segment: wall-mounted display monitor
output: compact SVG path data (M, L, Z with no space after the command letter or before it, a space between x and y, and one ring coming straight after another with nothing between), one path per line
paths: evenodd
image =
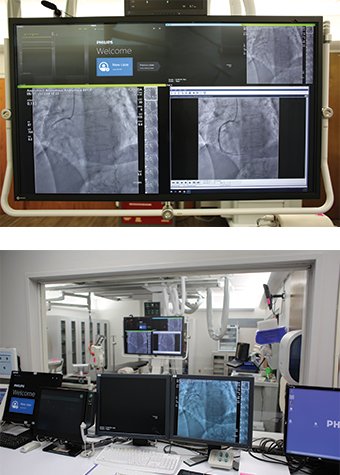
M284 442L285 452L287 456L301 457L307 457L311 460L319 461L319 473L326 473L331 475L339 473L340 463L340 388L331 388L300 386L292 386L287 386L286 398L285 421L285 429Z
M164 356L184 356L185 349L184 340L184 317L180 316L169 317L161 316L153 317L125 317L123 322L124 328L124 354Z
M321 142L322 17L212 17L141 17L39 19L10 18L10 72L15 194L17 200L72 200L157 201L314 198L319 194Z
M135 439L147 439L153 440L169 438L170 410L170 375L140 374L129 375L102 373L97 376L97 401L96 434L103 435L123 436Z
M212 446L251 447L252 441L253 417L254 379L247 377L229 377L181 375L174 378L173 404L172 431L172 438Z
M62 374L52 373L41 373L22 371L13 371L10 379L6 402L3 416L3 420L7 422L18 423L26 423L30 424L35 422L37 412L41 389L45 387L60 387L62 382Z

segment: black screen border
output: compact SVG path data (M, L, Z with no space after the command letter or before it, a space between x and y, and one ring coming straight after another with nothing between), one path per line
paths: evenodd
M97 387L96 408L96 435L102 435L124 437L135 439L160 440L169 440L170 434L170 420L171 412L170 408L171 396L171 376L162 374L133 374L104 373L97 375L97 382L96 389ZM117 381L127 379L133 379L144 381L144 384L147 384L147 381L155 380L164 381L165 387L165 399L164 403L165 417L165 434L155 434L113 431L108 431L100 430L102 415L101 406L102 390L102 386L101 386L103 379ZM138 394L134 394L130 396L138 405ZM114 393L112 395L112 404L115 404ZM130 417L128 413L126 417Z
M253 435L254 401L254 378L250 377L234 376L197 375L192 375L177 375L173 376L172 391L171 399L172 398L171 408L172 410L171 419L172 423L171 428L171 440L180 441L198 444L205 446L218 446L216 447L227 446L241 448L251 448L252 446ZM228 381L249 382L250 386L249 403L248 435L247 443L244 444L240 443L227 442L223 443L218 440L197 439L188 437L177 436L176 400L178 395L176 387L177 383L180 379L203 380L219 380Z
M156 16L135 16L125 17L89 17L57 18L9 18L9 41L11 108L13 164L14 174L14 196L16 201L50 201L93 202L117 201L124 202L135 201L140 202L165 201L176 202L180 201L243 200L298 199L302 200L320 198L321 162L322 100L323 17L311 16L174 16L162 17ZM17 70L17 53L16 30L17 26L77 24L90 24L99 23L103 24L128 23L175 23L277 23L315 23L314 77L316 82L315 95L315 111L310 111L315 118L314 127L309 136L314 142L313 151L309 142L308 182L307 189L303 190L296 188L263 189L257 190L245 189L211 192L154 194L47 194L36 193L26 194L21 193L24 179L20 168L23 157L19 156L20 147L19 140L19 127L17 115L19 104L16 86ZM164 151L160 150L160 160L162 160Z
M12 371L12 375L9 383L5 407L4 406L3 421L8 422L22 424L31 424L35 422L37 415L41 389L46 388L44 387L53 388L60 387L62 383L62 374L56 373L30 372L26 371ZM32 414L28 414L14 413L10 412L10 402L13 392L14 384L27 384L27 390L30 389L29 385L31 382L31 388L37 392L35 399L35 403Z
M156 357L163 358L161 357L179 358L183 358L186 352L185 349L186 345L185 344L185 320L184 316L165 316L162 315L158 316L152 316L130 317L124 317L123 322L123 334L124 350L124 354L129 356L132 355L137 355L143 357ZM125 321L132 319L140 320L145 321L150 321L151 322L156 319L160 319L161 318L167 319L176 318L180 318L182 322L181 339L181 354L176 354L163 352L161 353L156 353L152 352L147 354L143 353L132 353L127 352L127 342L125 325Z
M66 394L70 394L74 395L74 399L80 401L81 405L82 418L78 425L79 432L76 434L66 430L57 434L56 434L52 427L51 430L44 430L39 428L39 419L40 403L39 401L37 416L36 421L34 425L34 434L39 437L51 437L56 438L59 440L68 442L79 445L83 445L83 441L81 433L80 428L81 423L84 422L87 405L88 397L88 391L79 389L59 388L43 388L41 392L45 392L53 395L57 394L61 395ZM79 396L83 393L84 397L81 400Z

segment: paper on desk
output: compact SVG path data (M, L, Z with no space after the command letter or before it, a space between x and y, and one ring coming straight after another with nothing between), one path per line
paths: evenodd
M91 469L84 474L85 475L114 475L116 472L111 468L98 465L94 465Z
M142 472L132 471L124 471L126 470L119 471L118 472L116 468L102 465L97 465L95 464L91 469L87 471L84 475L140 475L141 473Z
M241 452L239 471L239 475L288 475L290 474L289 470L287 466L273 463L263 462L252 457L246 452ZM261 457L260 453L255 455L258 457Z

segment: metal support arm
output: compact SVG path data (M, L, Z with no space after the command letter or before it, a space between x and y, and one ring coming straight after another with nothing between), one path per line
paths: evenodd
M9 79L9 49L8 40L5 41L6 91L6 101L7 109L1 113L6 120L7 158L7 164L1 196L1 207L6 214L16 217L87 217L91 216L104 217L161 216L167 220L173 217L196 216L214 216L255 215L282 215L323 214L330 210L334 202L334 197L328 164L328 130L329 120L332 115L332 110L329 106L329 67L330 43L331 39L329 22L325 22L324 27L323 62L323 84L322 107L322 140L321 172L326 196L324 204L319 207L298 207L277 208L273 207L263 208L247 208L237 209L233 208L191 209L174 209L168 201L162 209L144 210L137 209L129 210L114 209L110 210L104 209L100 210L86 209L50 209L28 210L16 209L10 206L8 199L13 176L12 142L11 131L11 119Z

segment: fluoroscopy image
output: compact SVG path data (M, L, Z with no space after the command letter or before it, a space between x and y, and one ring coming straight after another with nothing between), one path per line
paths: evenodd
M146 193L159 193L159 179L158 146L158 95L157 88L153 87L146 87L144 90L144 101L145 110L144 114L145 146L145 189Z
M261 179L278 177L279 147L279 99L275 98L261 97L212 97L199 99L199 179Z
M238 382L217 380L219 381L196 380L192 381L184 379L180 381L180 386L178 406L178 423L177 432L178 436L199 439L226 442L233 442L236 436L237 422L237 392ZM247 437L247 414L242 410L240 419L245 421L241 426L239 441L246 441Z
M127 343L128 353L137 354L150 354L151 338L151 334L147 332L128 332L127 337Z
M157 335L158 348L156 349L160 352L168 352L175 351L176 349L176 338L174 334L164 333L166 334L161 333Z
M247 84L303 84L303 40L302 35L303 31L303 27L273 27L253 26L247 28L246 33L247 63Z
M35 164L35 192L40 193L91 193L95 194L128 193L138 193L138 145L137 122L137 88L66 88L64 89L33 89L34 160Z

